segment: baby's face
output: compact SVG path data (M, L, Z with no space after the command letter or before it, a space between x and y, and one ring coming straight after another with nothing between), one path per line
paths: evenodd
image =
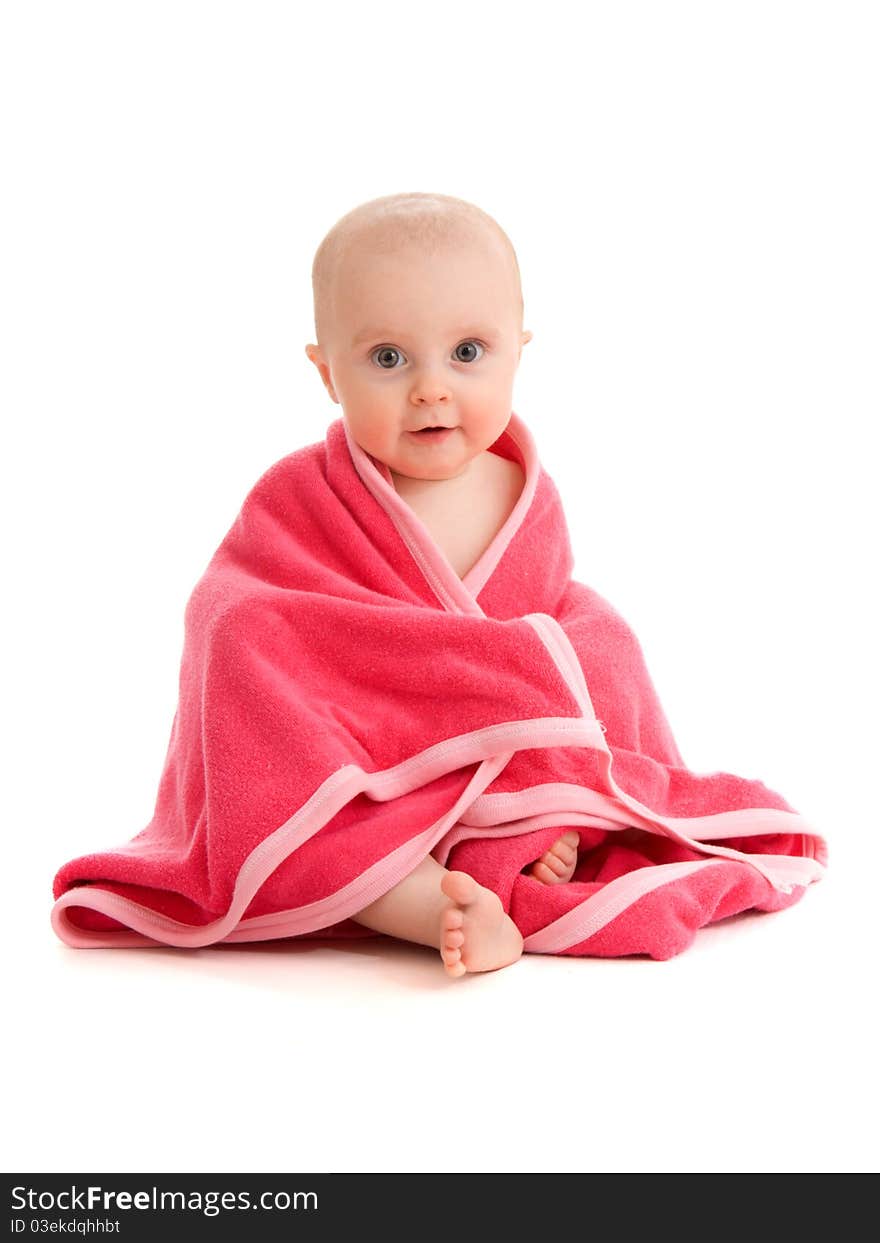
M466 472L469 462L493 443L505 429L511 416L513 383L522 348L532 335L522 331L520 307L510 261L493 237L484 242L460 241L430 255L410 245L390 256L373 254L365 248L346 257L340 274L333 318L324 348L308 345L307 354L317 367L332 399L340 404L353 438L363 449L399 475L422 479L449 479ZM432 425L451 428L444 434L419 431Z

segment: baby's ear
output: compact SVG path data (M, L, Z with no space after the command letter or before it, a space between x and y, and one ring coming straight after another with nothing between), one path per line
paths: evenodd
M529 330L524 330L522 334L522 345L526 344L533 338L533 333Z
M340 404L332 383L329 366L326 362L320 347L314 344L307 344L304 349L308 357L318 370L322 380L333 402Z

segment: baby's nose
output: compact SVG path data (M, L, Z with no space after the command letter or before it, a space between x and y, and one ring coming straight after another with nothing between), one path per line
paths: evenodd
M411 394L412 401L418 405L432 405L448 401L450 397L449 387L443 381L436 377L425 376L414 383Z

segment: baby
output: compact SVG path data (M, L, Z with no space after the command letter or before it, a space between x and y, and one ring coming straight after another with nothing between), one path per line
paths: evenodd
M415 193L386 196L363 204L339 220L317 249L312 270L317 343L305 346L333 402L339 404L352 438L369 454L388 467L396 491L418 516L457 574L464 578L506 521L522 490L525 478L519 465L488 450L511 421L513 383L523 347L533 335L523 329L523 304L518 263L510 240L493 218L466 201L444 195ZM438 949L448 975L500 969L521 957L524 938L496 895L462 871L448 871L429 854L407 877L352 918L372 930ZM576 867L578 834L569 829L528 871L545 885L569 881Z

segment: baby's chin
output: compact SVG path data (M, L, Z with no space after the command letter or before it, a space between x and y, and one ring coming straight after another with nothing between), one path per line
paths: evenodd
M479 445L475 446L459 427L454 428L444 440L432 442L428 437L421 443L407 432L400 431L397 442L393 437L375 437L364 433L364 429L349 426L352 437L364 452L389 470L394 480L401 480L404 485L420 482L440 482L460 478L469 474L475 458L482 456Z
M463 462L459 461L444 468L436 467L421 467L405 465L387 464L393 479L414 482L439 482L456 478L466 473L470 465L470 460Z
M438 482L462 477L469 472L475 455L458 453L449 457L447 461L419 461L397 458L386 463L393 478L405 481Z

